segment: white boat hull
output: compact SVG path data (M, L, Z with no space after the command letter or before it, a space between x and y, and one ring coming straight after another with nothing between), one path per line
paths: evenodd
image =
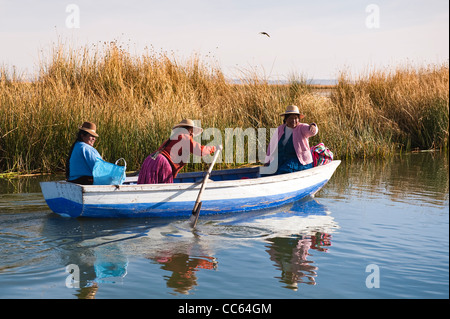
M76 217L96 217L100 218L111 217L119 218L140 217L163 217L190 216L201 185L197 182L185 182L169 184L127 184L118 186L108 185L81 185L60 181L55 182L41 182L41 188L45 199L51 210L63 216ZM208 182L202 196L202 203L201 214L211 214L241 212L264 209L281 206L314 194L326 184L341 162L337 160L325 165L316 167L303 171L287 174L265 177L215 181ZM198 181L203 173L187 173L183 176L196 176ZM223 171L214 171L211 178L218 179Z

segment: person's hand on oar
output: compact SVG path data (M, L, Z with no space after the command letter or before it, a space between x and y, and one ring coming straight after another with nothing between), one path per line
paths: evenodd
M214 165L219 155L223 148L222 145L219 145L214 155L213 159L207 172L203 180L202 185L195 203L190 220L190 224L192 228L195 228L200 212L201 207L202 203L200 199L203 191L208 180Z

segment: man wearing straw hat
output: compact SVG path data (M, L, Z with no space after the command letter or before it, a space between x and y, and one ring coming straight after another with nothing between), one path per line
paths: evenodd
M265 161L268 166L278 155L278 166L275 174L281 174L304 170L313 167L313 162L308 139L318 133L318 126L314 123L310 124L300 123L300 120L304 118L304 114L300 114L298 107L294 105L289 105L284 113L279 115L284 117L283 124L278 127L276 132L271 138Z
M193 140L193 136L201 134L203 130L199 127L195 126L193 121L189 119L185 119L173 127L171 137L162 144L156 152L147 157L141 167L138 179L138 184L173 183L173 180L181 169L185 166L189 159L191 153L198 156L204 156L216 152L216 146L204 146Z

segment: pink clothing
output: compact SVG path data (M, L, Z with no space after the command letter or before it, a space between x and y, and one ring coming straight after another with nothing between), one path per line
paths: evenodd
M317 134L318 128L313 132L310 131L310 125L303 123L299 123L293 130L292 135L293 145L300 163L304 166L313 162L308 139L313 136ZM273 135L270 141L265 160L266 164L270 163L273 159L274 153L278 146L278 143L283 135L286 125L285 123L277 128L277 134L273 134Z
M184 167L189 160L190 153L200 156L204 156L216 151L216 146L204 146L199 143L194 141L192 137L188 134L181 134L173 138L166 140L157 151L158 153L155 159L152 158L157 154L154 153L147 157L142 165L138 179L138 184L173 183L173 179L177 176L178 172Z
M173 173L174 179L178 173L186 164L189 160L189 157L191 153L198 156L204 156L212 153L216 151L215 146L204 146L197 142L193 140L192 136L188 134L180 134L174 139L170 139L163 143L163 144L158 151L167 158L173 169Z
M169 183L173 183L173 178L174 178L171 165L167 158L160 153L154 160L152 157L152 155L148 156L144 161L141 168L138 179L138 184L148 184Z

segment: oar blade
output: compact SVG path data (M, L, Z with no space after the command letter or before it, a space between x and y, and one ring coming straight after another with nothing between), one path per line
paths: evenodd
M194 209L190 218L190 224L191 228L195 228L198 220L199 214L202 204L202 202L199 202Z

